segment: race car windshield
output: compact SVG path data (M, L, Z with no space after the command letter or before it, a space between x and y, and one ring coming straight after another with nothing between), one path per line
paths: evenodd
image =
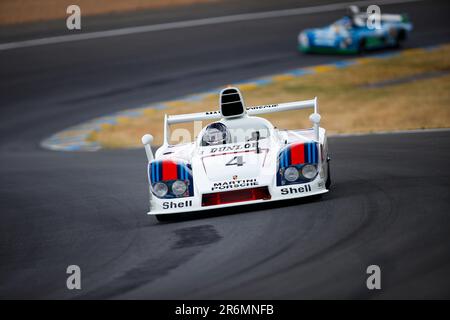
M343 27L347 29L350 29L354 27L362 27L366 25L367 17L366 15L358 14L359 15L350 16L346 16L336 21L336 22L332 24L335 27Z
M344 17L344 18L338 20L334 23L331 25L336 28L341 28L350 29L352 26L352 19L348 17Z

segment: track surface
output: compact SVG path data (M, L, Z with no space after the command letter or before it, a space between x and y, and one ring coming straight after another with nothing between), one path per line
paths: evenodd
M251 208L218 212L212 216L162 225L145 215L147 202L144 152L140 151L81 153L62 153L40 150L39 141L58 130L106 113L197 91L290 68L337 60L332 56L299 56L294 49L297 30L328 23L341 14L335 12L296 17L252 21L70 43L0 52L0 176L0 298L426 298L450 298L450 207L448 198L450 179L450 132L366 136L330 139L334 189L319 201L303 201L256 206ZM386 11L408 11L417 28L407 45L411 47L450 41L448 14L450 6L445 0L387 6ZM174 9L151 20L157 23L175 18L180 19L236 13L235 2L226 5L198 7L193 13ZM77 263L82 269L82 290L74 293L65 289L66 266ZM365 268L372 263L382 268L382 291L367 291ZM265 1L249 1L242 10L248 12L300 6L298 1L285 1L275 5ZM90 30L128 25L134 22L118 17L88 20ZM43 29L42 25L30 25L26 31L9 29L8 36L0 32L0 39L11 41ZM137 25L152 15L142 14L135 17ZM58 30L50 29L47 34L58 34Z

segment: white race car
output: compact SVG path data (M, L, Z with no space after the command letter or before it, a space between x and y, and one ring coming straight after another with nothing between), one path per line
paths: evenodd
M250 107L246 108L240 92L237 88L229 87L220 92L219 100L220 110L216 111L179 115L165 116L163 145L153 154L151 149L152 135L146 134L142 138L148 160L148 172L150 200L150 209L148 214L153 215L160 221L167 220L170 214L190 212L303 197L327 193L330 185L330 174L326 130L320 127L320 116L318 112L317 98L310 100ZM275 128L268 120L253 115L300 109L313 108L314 112L308 117L312 123L312 128L296 130L283 130ZM218 120L204 127L194 142L173 145L169 144L170 125L174 124L206 120Z

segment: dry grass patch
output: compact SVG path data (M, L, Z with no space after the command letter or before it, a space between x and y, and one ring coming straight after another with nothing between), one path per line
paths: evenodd
M74 4L80 6L82 15L95 15L122 12L135 11L143 9L149 9L180 5L190 5L188 4L211 2L220 0L75 0L77 1L69 0L0 0L0 25L14 24L48 20L55 19L65 19L67 16L66 9L69 5Z

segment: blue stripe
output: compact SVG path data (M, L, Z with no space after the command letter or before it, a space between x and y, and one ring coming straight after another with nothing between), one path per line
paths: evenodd
M315 162L318 163L319 151L318 153L319 144L317 143L315 143Z
M156 165L154 161L152 164L152 181L155 182L156 182L156 173L155 171Z
M313 159L313 163L316 163L316 147L315 143L312 143L311 149L312 148Z
M309 163L309 143L305 143L304 145L306 148L306 156L305 163Z
M150 164L151 168L151 181L152 183L155 182L154 166L154 163L152 163Z
M290 148L288 148L285 153L285 167L288 167L289 165L289 154Z
M305 162L308 163L309 161L309 144L307 143L305 143L306 151L306 157Z
M308 163L312 162L311 161L311 154L310 147L310 143L307 143L307 153Z
M159 161L155 163L156 165L155 170L155 174L156 178L155 180L157 183L160 179L159 178L159 169L160 165Z
M188 180L189 178L189 172L187 166L184 166L185 180Z
M313 151L313 162L316 163L317 161L317 156L316 152L317 152L316 144L315 143L312 145Z
M315 159L315 163L318 163L318 144L316 143L314 143Z
M308 163L312 163L312 156L311 147L311 143L308 143Z
M152 165L150 162L147 167L147 171L148 181L150 181L150 183L154 182L152 181L152 177L150 173L150 168L151 170Z

